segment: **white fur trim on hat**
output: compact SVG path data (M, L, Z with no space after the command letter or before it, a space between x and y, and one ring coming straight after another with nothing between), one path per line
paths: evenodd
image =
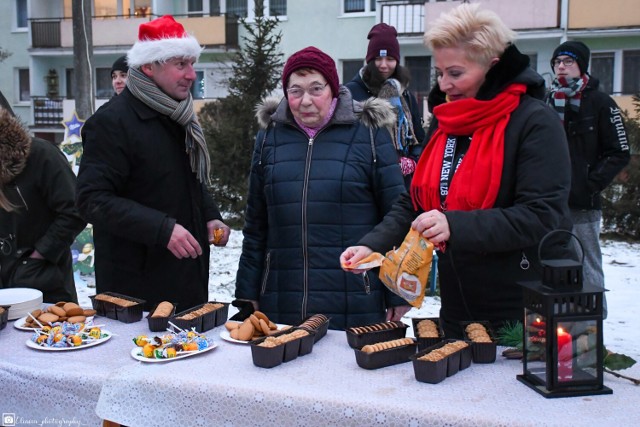
M150 40L137 41L127 53L127 62L129 66L138 68L142 65L157 62L162 62L175 57L185 57L198 59L203 49L195 38L190 36L179 38L169 38Z

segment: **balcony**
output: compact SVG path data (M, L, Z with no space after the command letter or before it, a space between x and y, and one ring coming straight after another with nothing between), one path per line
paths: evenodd
M34 127L39 128L63 128L62 122L63 120L63 98L53 98L37 96L32 96L32 102L34 118Z
M421 36L424 32L424 16L425 0L420 1L393 1L380 3L382 22L395 27L399 36Z
M208 47L217 46L233 49L238 48L238 23L236 19L230 19L223 15L206 17L176 17L177 21L183 24L187 32L195 36L200 44ZM155 17L103 16L92 18L93 47L102 47L130 46L137 38L139 25L150 20ZM57 19L31 19L31 48L73 48L73 32L71 19L65 18Z
M608 0L605 8L601 0L569 0L568 25L568 30L589 29L605 29L636 28L640 27L640 8L637 0Z
M551 29L559 29L560 25L560 6L561 0L536 0L524 1L502 0L482 0L481 7L496 12L508 27L516 31L539 31ZM425 24L428 29L430 23L439 17L441 13L446 12L452 9L462 3L462 1L432 1L424 3ZM603 7L588 9L591 13L595 10L599 10ZM582 4L581 1L576 2Z

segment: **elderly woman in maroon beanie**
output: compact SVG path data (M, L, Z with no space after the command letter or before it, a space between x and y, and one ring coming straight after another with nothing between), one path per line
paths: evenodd
M399 320L409 309L405 301L389 292L373 273L357 276L342 271L338 262L339 255L347 247L354 244L377 224L404 190L403 179L389 134L385 128L395 116L387 101L375 100L354 103L349 90L339 85L337 71L333 59L315 47L308 47L293 54L285 64L282 80L285 98L267 99L257 107L257 117L262 129L257 136L252 162L242 251L236 282L236 299L250 303L277 323L297 324L310 315L323 314L331 318L330 327L336 329L379 322L389 319Z

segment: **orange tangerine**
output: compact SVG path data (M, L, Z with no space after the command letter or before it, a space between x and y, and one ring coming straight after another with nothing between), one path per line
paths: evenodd
M143 353L144 357L151 358L155 357L154 356L154 350L157 347L151 344L145 344L143 347Z

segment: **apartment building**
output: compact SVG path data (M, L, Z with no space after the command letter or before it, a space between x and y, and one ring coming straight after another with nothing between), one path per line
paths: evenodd
M510 27L518 32L518 48L531 57L531 64L549 83L552 78L550 56L557 45L566 40L581 40L592 48L591 72L601 80L602 90L614 96L622 107L632 111L631 95L640 92L640 0L610 0L605 4L600 0L481 0L482 7L496 11ZM401 63L410 69L412 76L411 89L426 109L426 97L433 83L431 57L422 40L425 27L442 13L458 5L461 0L264 0L264 14L279 19L282 33L281 52L285 58L297 50L312 44L331 54L336 61L342 81L349 81L362 65L367 46L367 32L375 23L384 22L397 27L401 49ZM7 0L0 3L0 46L13 54L0 64L0 88L15 110L37 134L58 142L65 132L61 122L74 109L73 60L73 43L71 19L71 0ZM198 78L191 92L197 105L227 95L225 83L230 73L229 59L246 37L237 17L253 18L254 0L92 0L93 63L91 64L97 107L111 96L109 69L113 61L128 50L136 39L138 24L171 13L196 37L205 48L196 68Z

